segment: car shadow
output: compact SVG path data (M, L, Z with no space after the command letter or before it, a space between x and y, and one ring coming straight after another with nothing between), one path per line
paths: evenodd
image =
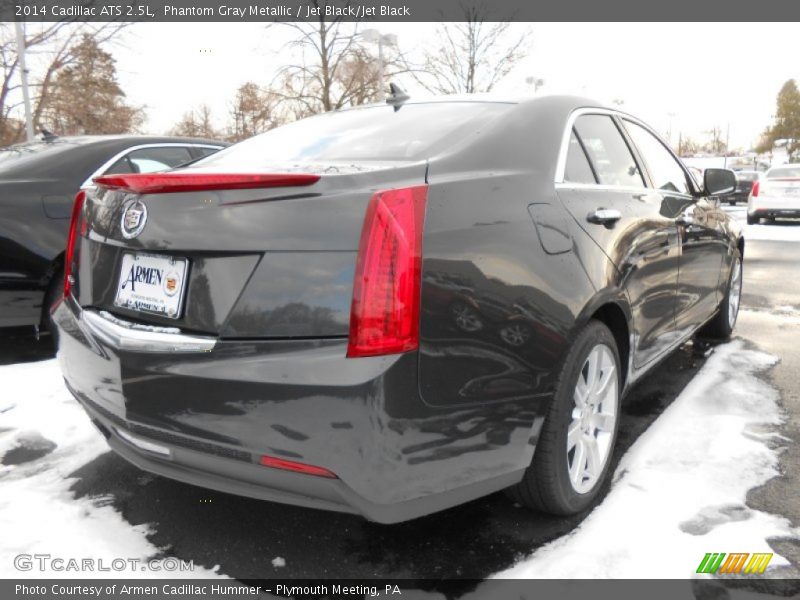
M277 577L298 578L358 578L385 577L419 579L464 578L483 578L509 567L544 544L572 531L588 513L572 517L560 518L529 511L499 493L429 516L392 526L371 523L358 516L300 508L244 498L192 486L142 472L109 451L71 474L76 480L71 489L77 497L95 498L99 505L112 504L131 525L149 525L148 539L165 553L207 568L219 567L219 572L240 579ZM633 389L624 402L618 447L614 457L614 469L624 453L685 387L706 359L691 342L674 353Z
M55 346L51 335L44 332L38 340L35 334L35 330L31 327L16 327L0 329L0 366L41 361L50 359L55 357Z

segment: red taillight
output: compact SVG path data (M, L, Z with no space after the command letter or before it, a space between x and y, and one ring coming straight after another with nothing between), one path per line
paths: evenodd
M751 195L756 198L759 194L760 185L758 180L754 180L751 190Z
M377 192L369 202L359 244L354 281L347 356L352 358L406 352L419 347L420 277L424 214L427 195L427 185Z
M75 259L74 253L78 235L78 227L86 195L85 191L81 190L77 194L74 199L65 255L64 272L64 297L69 296L71 292L72 282L73 263Z
M290 471L327 478L338 478L334 473L324 468L297 462L264 455L260 459L260 464L267 467Z
M98 177L93 180L95 184L106 188L127 190L139 194L175 193L179 192L251 189L274 187L289 187L311 185L320 179L320 175L308 174L221 174L170 172L167 173L110 175Z

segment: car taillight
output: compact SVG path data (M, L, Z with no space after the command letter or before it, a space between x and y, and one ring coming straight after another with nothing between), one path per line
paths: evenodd
M369 202L361 234L356 263L347 354L350 358L400 353L416 349L419 345L420 281L423 225L428 185L410 187L376 192Z
M94 178L94 183L108 189L129 191L138 194L156 194L199 191L209 191L304 186L313 184L320 179L320 175L295 173L277 174L223 174L168 172L167 173L107 175Z
M754 180L751 190L751 195L756 198L759 194L760 185L758 180Z
M337 478L336 474L325 468L298 462L286 460L270 456L262 455L259 462L263 466L310 475L329 478Z
M79 234L78 230L86 195L85 191L81 190L76 194L73 204L65 254L64 271L64 297L70 296L72 285L72 277L75 248Z

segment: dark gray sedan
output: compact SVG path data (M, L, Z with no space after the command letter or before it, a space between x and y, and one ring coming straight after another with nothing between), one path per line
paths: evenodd
M208 155L227 145L218 141L190 138L139 136L98 136L52 137L35 142L19 144L0 149L0 327L49 325L49 307L59 298L63 283L63 261L73 200L78 190L92 188L92 178L105 174L154 172L172 168Z
M141 468L174 479L259 499L361 514L378 522L396 522L436 511L506 488L524 505L559 515L585 511L605 489L620 420L620 400L633 384L696 332L727 338L737 321L745 246L740 227L721 210L719 196L735 190L734 172L708 168L700 185L652 129L631 115L574 96L490 101L471 98L418 101L392 97L392 104L352 108L301 120L227 148L191 166L165 173L103 176L76 204L67 264L67 294L53 315L60 333L59 359L67 385L118 454Z

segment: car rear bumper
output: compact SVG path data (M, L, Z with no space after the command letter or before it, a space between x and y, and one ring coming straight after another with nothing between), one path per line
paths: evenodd
M800 208L778 208L761 207L754 209L748 209L748 215L752 217L762 217L785 218L800 218Z
M722 200L729 203L732 202L736 203L741 202L747 203L749 196L749 192L734 192L724 197Z
M96 322L97 312L81 310L72 299L61 303L53 315L60 332L59 360L68 388L105 435L112 450L141 469L188 483L238 495L301 506L360 514L373 521L389 523L411 519L479 497L519 482L530 460L544 405L526 420L518 405L431 408L421 401L417 388L416 353L351 360L344 358L345 340L252 341L215 340L212 347L204 347L202 336L178 335L169 340L170 332L141 330L133 335ZM263 455L325 468L336 474L334 479L262 466L260 460Z

